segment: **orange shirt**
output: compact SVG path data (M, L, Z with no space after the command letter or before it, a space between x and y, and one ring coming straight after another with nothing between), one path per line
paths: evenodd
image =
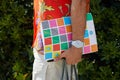
M41 34L40 31L41 33L40 29L40 25L39 25L41 21L50 19L59 18L65 16L70 16L70 10L71 0L34 0L34 30L33 43L33 47L34 47L38 50L42 49L43 45L42 44ZM87 6L86 12L89 12L89 0L87 0L87 4L86 8Z

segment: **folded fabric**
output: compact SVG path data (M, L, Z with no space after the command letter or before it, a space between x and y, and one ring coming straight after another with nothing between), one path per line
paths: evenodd
M71 18L70 16L66 17L58 18L56 19L46 20L42 22L41 23L41 31L44 48L44 56L45 60L51 60L55 58L65 51L66 50L71 46L72 36ZM86 18L87 18L86 21L86 27L84 35L84 41L83 54L87 54L92 53L98 51L98 49L95 30L92 14L91 13L87 13Z

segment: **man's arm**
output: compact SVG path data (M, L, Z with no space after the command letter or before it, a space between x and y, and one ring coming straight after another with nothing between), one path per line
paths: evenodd
M86 6L86 0L72 0L71 8L71 12L72 26L72 40L79 40L83 42L84 37L84 33L86 24L86 8L87 4ZM65 57L66 59L67 64L75 64L79 62L80 60L81 62L82 52L82 48L77 48L73 46L67 50L62 54L61 54L60 58Z
M72 0L71 11L72 26L72 40L78 40L83 41L84 34L86 23L86 0Z

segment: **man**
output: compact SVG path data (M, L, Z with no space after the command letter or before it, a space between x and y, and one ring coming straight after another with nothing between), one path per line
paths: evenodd
M70 70L70 65L72 64L76 64L81 61L82 52L82 48L81 43L83 43L84 31L85 31L86 21L86 14L89 10L89 0L34 0L34 36L33 51L35 59L34 61L33 68L33 80L60 80L60 79L62 72L61 73L62 65L62 60L59 59L64 58L62 57L66 58L66 63L67 61L69 72ZM44 60L43 49L42 41L40 32L40 25L39 25L41 21L50 19L59 18L65 16L70 16L71 14L72 24L72 42L77 43L79 44L72 44L72 47L67 50L61 55L53 62L47 62Z

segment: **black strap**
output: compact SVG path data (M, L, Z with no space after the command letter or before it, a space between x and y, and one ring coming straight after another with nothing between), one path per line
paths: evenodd
M64 74L65 72L66 74L65 73L66 76L66 80L69 80L68 73L67 65L65 59L63 59L63 63L62 72L61 80L63 80Z
M71 80L72 80L72 78L73 72L74 72L75 78L75 80L79 80L78 77L77 71L76 70L76 66L75 65L71 65ZM73 71L73 70L74 70L74 71Z
M63 63L62 72L61 80L63 80L63 77L66 76L66 79L64 80L69 80L68 72L67 65L65 59L63 59ZM74 71L75 79L75 80L79 80L78 77L77 71L76 70L76 66L75 65L71 65L71 69L70 73L71 71L70 76L70 80L72 80L72 77ZM66 73L65 75L63 74Z

